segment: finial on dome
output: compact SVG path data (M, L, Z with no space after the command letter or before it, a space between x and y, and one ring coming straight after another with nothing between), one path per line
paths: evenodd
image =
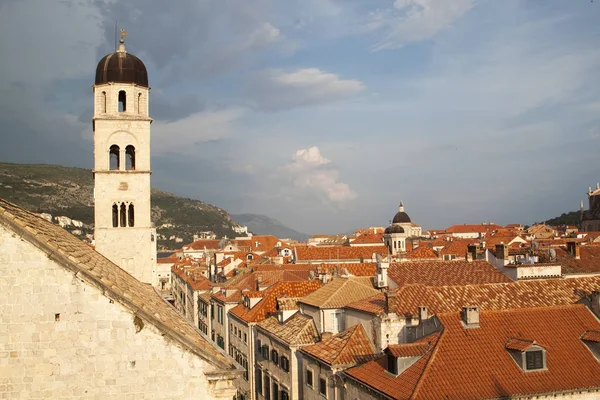
M400 202L399 208L399 212L404 212L404 207L402 199Z
M128 32L123 28L121 28L120 31L120 36L118 52L125 52L125 46L124 44L125 40L125 36L129 35L128 34Z

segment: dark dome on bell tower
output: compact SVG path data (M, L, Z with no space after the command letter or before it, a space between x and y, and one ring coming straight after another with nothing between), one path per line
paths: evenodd
M107 55L101 59L97 66L95 80L95 85L100 85L110 83L125 83L134 84L148 88L148 76L146 68L143 62L137 57L132 54L126 52L124 42L124 37L127 33L122 30L121 33L120 45L116 52Z

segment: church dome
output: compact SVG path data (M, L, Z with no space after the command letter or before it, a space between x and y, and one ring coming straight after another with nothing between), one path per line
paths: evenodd
M400 233L405 233L405 231L401 226L397 225L389 225L385 230L385 234Z
M410 217L404 212L397 212L393 219L392 223L410 223L411 221Z
M148 88L148 77L146 68L143 62L137 57L132 54L126 52L123 38L126 32L122 31L119 49L115 52L107 55L101 59L97 66L95 80L95 85L100 85L110 83L125 83L134 84Z

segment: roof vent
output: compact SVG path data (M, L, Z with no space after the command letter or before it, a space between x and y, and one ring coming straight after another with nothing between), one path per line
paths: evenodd
M479 328L479 311L478 306L466 306L462 308L461 316L463 325L467 328Z

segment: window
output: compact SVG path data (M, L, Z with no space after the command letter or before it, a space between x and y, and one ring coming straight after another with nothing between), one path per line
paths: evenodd
M245 332L243 335L243 339L244 343L247 343L247 335Z
M134 208L133 204L129 204L128 209L128 226L130 227L134 227Z
M113 204L112 209L112 223L113 227L118 227L119 217L118 218L119 208L117 204Z
M118 111L121 112L125 112L126 110L126 92L122 90L120 90L118 96Z
M312 370L308 369L306 371L306 382L307 386L311 387L312 389L313 385L313 374Z
M217 306L217 313L218 311L217 318L218 322L222 324L223 322L223 307L219 306Z
M282 356L281 359L280 367L286 372L289 372L289 361L287 357L286 356Z
M244 380L248 381L248 362L246 357L245 356L242 360L242 363L241 363L245 370L243 376Z
M257 368L256 373L256 385L257 391L260 395L261 394L263 393L262 386L262 370Z
M319 380L319 391L321 395L326 396L327 396L327 383L326 379L321 377Z
M224 348L224 340L222 336L221 335L217 335L217 339L216 341L218 346L222 348L223 350Z
M126 160L125 169L128 170L135 170L135 150L134 146L130 145L128 145L125 150Z
M274 348L271 352L271 361L276 365L278 365L279 359L278 353Z
M112 145L109 150L109 169L112 170L119 170L120 166L120 150L119 146L115 145Z
M279 400L279 385L276 383L278 382L273 382L272 385L272 400Z
M141 103L142 93L138 93L137 106L138 114L141 114Z
M214 305L212 302L210 306L211 312L211 319L215 320L214 319Z
M262 343L260 339L257 340L257 344L256 348L258 353L261 353L262 351Z
M262 355L265 360L269 360L269 346L267 345L263 345L262 350Z
M396 357L395 357L388 353L387 358L387 371L395 375L398 375L398 365Z
M121 203L120 208L120 226L122 227L126 227L126 207L125 203Z
M238 330L238 339L241 339L241 332L242 334L241 330L242 329Z
M233 324L231 322L230 327L230 331L233 332L237 333L237 327L234 328Z
M104 90L102 93L102 100L101 98L102 104L102 113L106 113L106 106L107 104L106 93Z
M282 389L281 392L280 400L289 400L289 393L286 391L288 390Z
M525 351L526 361L526 370L536 370L544 368L543 351L541 350L537 350L533 351Z
M270 400L271 399L270 392L270 380L269 376L265 375L264 378L264 397L266 400Z

